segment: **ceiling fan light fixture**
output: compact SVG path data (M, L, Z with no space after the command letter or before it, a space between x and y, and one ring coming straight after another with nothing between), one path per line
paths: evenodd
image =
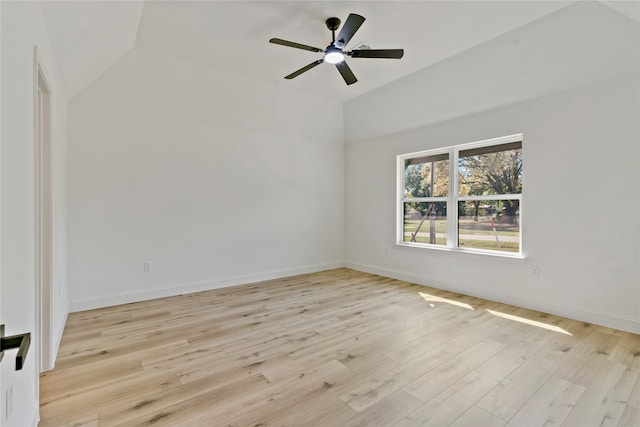
M357 14L351 13L336 37L335 31L340 27L341 19L334 17L328 18L326 21L327 28L332 32L332 42L326 49L322 49L304 44L289 41L277 38L273 38L268 41L271 43L319 53L323 52L324 56L284 77L285 79L289 80L294 78L325 62L334 65L348 86L358 81L346 61L346 56L353 58L382 58L401 59L404 53L403 49L371 49L368 45L360 44L358 49L347 51L343 51L356 32L364 22L365 18Z
M340 49L336 47L332 46L328 48L327 49L325 53L324 60L324 61L330 64L336 64L344 61L344 55Z

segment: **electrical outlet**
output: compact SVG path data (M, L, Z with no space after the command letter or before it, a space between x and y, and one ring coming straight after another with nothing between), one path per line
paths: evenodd
M148 261L143 263L143 268L144 272L148 272L152 271L152 263Z
M540 276L540 269L541 271L540 265L532 265L532 275L535 276Z

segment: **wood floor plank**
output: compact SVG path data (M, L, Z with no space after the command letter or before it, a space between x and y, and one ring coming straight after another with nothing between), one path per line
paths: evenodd
M503 350L505 346L504 344L489 340L485 340L466 350L447 362L441 365L404 387L404 390L425 402L429 401L438 395L443 391L463 378L488 359Z
M331 360L308 368L297 377L270 386L264 389L252 389L230 402L219 402L185 418L174 424L187 427L197 425L210 425L214 419L216 425L235 426L256 425L276 418L278 425L287 425L284 421L285 412L289 413L297 406L304 406L307 411L314 409L309 406L314 405L316 412L318 407L326 413L327 403L323 400L339 379L348 377L348 369L337 361ZM332 404L331 408L340 411L347 409L347 414L339 414L346 419L353 415L353 411L343 405L335 408ZM305 401L310 405L300 405Z
M588 387L584 392L566 419L564 426L617 426L630 398L631 394L640 374L639 370L633 369L624 364L606 361L593 376L593 383L597 384L597 387Z
M425 403L403 391L399 389L385 397L376 405L364 410L351 418L345 423L345 427L355 427L384 426L392 426L404 418L407 414L412 412Z
M306 357L294 359L289 357L286 363L282 363L274 365L264 366L260 369L261 373L273 384L277 384L289 380L293 380L296 378L303 378L310 370L336 359L330 356L323 357L315 355L310 355Z
M99 425L98 416L95 412L85 417L78 416L74 421L70 422L64 418L56 418L49 416L41 420L38 424L39 427L98 427Z
M45 419L54 418L59 420L67 414L81 410L89 414L105 413L110 406L115 406L116 411L122 410L129 405L138 406L145 406L162 394L168 389L173 390L181 384L175 374L167 372L147 375L136 374L120 378L116 381L102 383L99 387L95 387L76 392L72 389L61 401L49 401L41 404L41 416ZM124 400L125 404L120 403Z
M567 416L583 393L585 388L554 376L551 376L547 381L515 415L506 426L510 427L561 426Z
M481 408L504 420L510 420L545 382L557 368L567 357L565 352L548 347L544 347L512 372L476 404Z
M628 405L636 409L640 409L640 377L639 377L632 391L628 401Z
M241 378L254 375L258 372L261 373L271 365L277 366L291 359L284 353L266 355L259 354L254 357L245 358L242 362L236 359L228 358L214 361L202 360L198 364L190 365L188 368L180 369L178 376L182 384L189 384L199 380L207 380L219 384L231 383Z
M637 427L640 423L640 410L627 405L625 408L618 424L618 427Z
M386 353L385 356L399 363L403 363L420 356L423 353L444 343L448 343L459 348L469 348L465 345L464 347L457 346L452 338L458 332L462 329L460 323L450 323L447 318L447 322L429 330L420 331L419 336L402 346L393 349L393 351Z
M506 421L499 418L479 407L474 405L472 406L449 426L452 427L476 427L480 426L485 427L503 427L506 423Z
M450 425L465 412L466 408L471 406L496 385L498 381L484 375L472 371L466 375L429 401L424 405L412 412L396 425L399 427L420 426L430 426L437 427Z
M630 334L623 334L615 347L609 356L608 360L625 363L634 368L640 369L640 335Z
M444 343L425 352L410 361L384 372L379 376L371 375L373 378L354 387L349 389L349 392L339 397L355 410L361 412L392 394L441 365L455 357L461 351L456 347Z
M550 337L550 333L546 333L535 329L520 329L520 340L508 345L505 349L476 368L475 371L483 374L498 380L503 379L536 353L542 347L547 343Z
M335 396L344 385L348 383L350 379L348 368L337 361L331 361L309 371L298 377L299 381L277 384L260 396L258 404L246 405L242 413L237 413L229 424L241 426L279 425L292 426L300 425L301 418L305 418L309 424L319 421L319 418L328 418L331 412L326 410L328 400L332 403L331 409L340 411L340 417L350 418L355 412L341 402L336 405L337 397ZM229 421L224 418L216 417L220 421ZM297 383L296 388L292 387L293 383ZM251 410L254 405L257 409Z
M503 335L513 330L510 328L505 329L500 319L498 319L485 313L480 312L480 318L465 320L467 328L461 328L457 325L458 329L465 331L450 337L447 342L460 348L467 349L477 344L486 339L491 339L498 342L505 342Z
M101 387L105 383L110 383L114 381L118 381L132 374L139 374L142 370L141 361L133 359L114 364L103 364L99 363L85 364L76 367L62 368L58 368L41 374L40 379L40 390L41 394L40 403L46 403L55 400L64 400L64 398L76 394L80 394L93 389Z
M600 367L606 362L620 340L619 336L593 331L586 339L571 348L567 353L568 357L558 368L554 373L555 376L562 378L572 383L587 386L594 378L592 373L598 371Z
M208 410L211 404L221 405L232 401L245 393L247 389L268 389L269 383L262 375L257 374L220 387L210 384L203 388L199 388L192 384L180 387L158 396L154 399L149 399L136 403L126 396L109 406L104 408L104 412L100 414L100 424L107 426L132 426L155 425L172 426L184 420L185 414L190 414L193 418Z
M640 407L640 336L625 332L469 296L346 269L327 271L69 314L54 370L40 375L41 426L265 426L304 426L333 427L352 425L382 426L401 425L504 426L508 421L514 426L547 423L566 426L613 425L635 427Z

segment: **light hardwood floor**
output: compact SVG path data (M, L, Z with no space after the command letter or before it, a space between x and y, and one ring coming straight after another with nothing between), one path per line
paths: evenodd
M41 426L179 425L184 426L517 426L640 426L640 336L520 308L345 269L324 272L71 314L66 326L55 369L41 375Z

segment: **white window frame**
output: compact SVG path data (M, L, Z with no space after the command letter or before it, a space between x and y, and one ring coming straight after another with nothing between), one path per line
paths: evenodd
M520 142L524 145L523 134L515 134L506 136L452 146L409 153L398 155L396 160L397 180L396 219L396 244L402 246L481 254L515 258L523 258L522 223L523 215L522 192L518 194L504 194L472 196L459 196L459 183L458 172L459 152L465 150L509 143ZM512 252L472 248L459 247L458 226L458 202L471 200L519 200L519 252ZM404 198L405 161L409 159L437 155L439 154L449 154L449 184L447 197L434 197ZM404 241L404 205L408 202L447 202L447 245L441 245L425 243L409 242Z

